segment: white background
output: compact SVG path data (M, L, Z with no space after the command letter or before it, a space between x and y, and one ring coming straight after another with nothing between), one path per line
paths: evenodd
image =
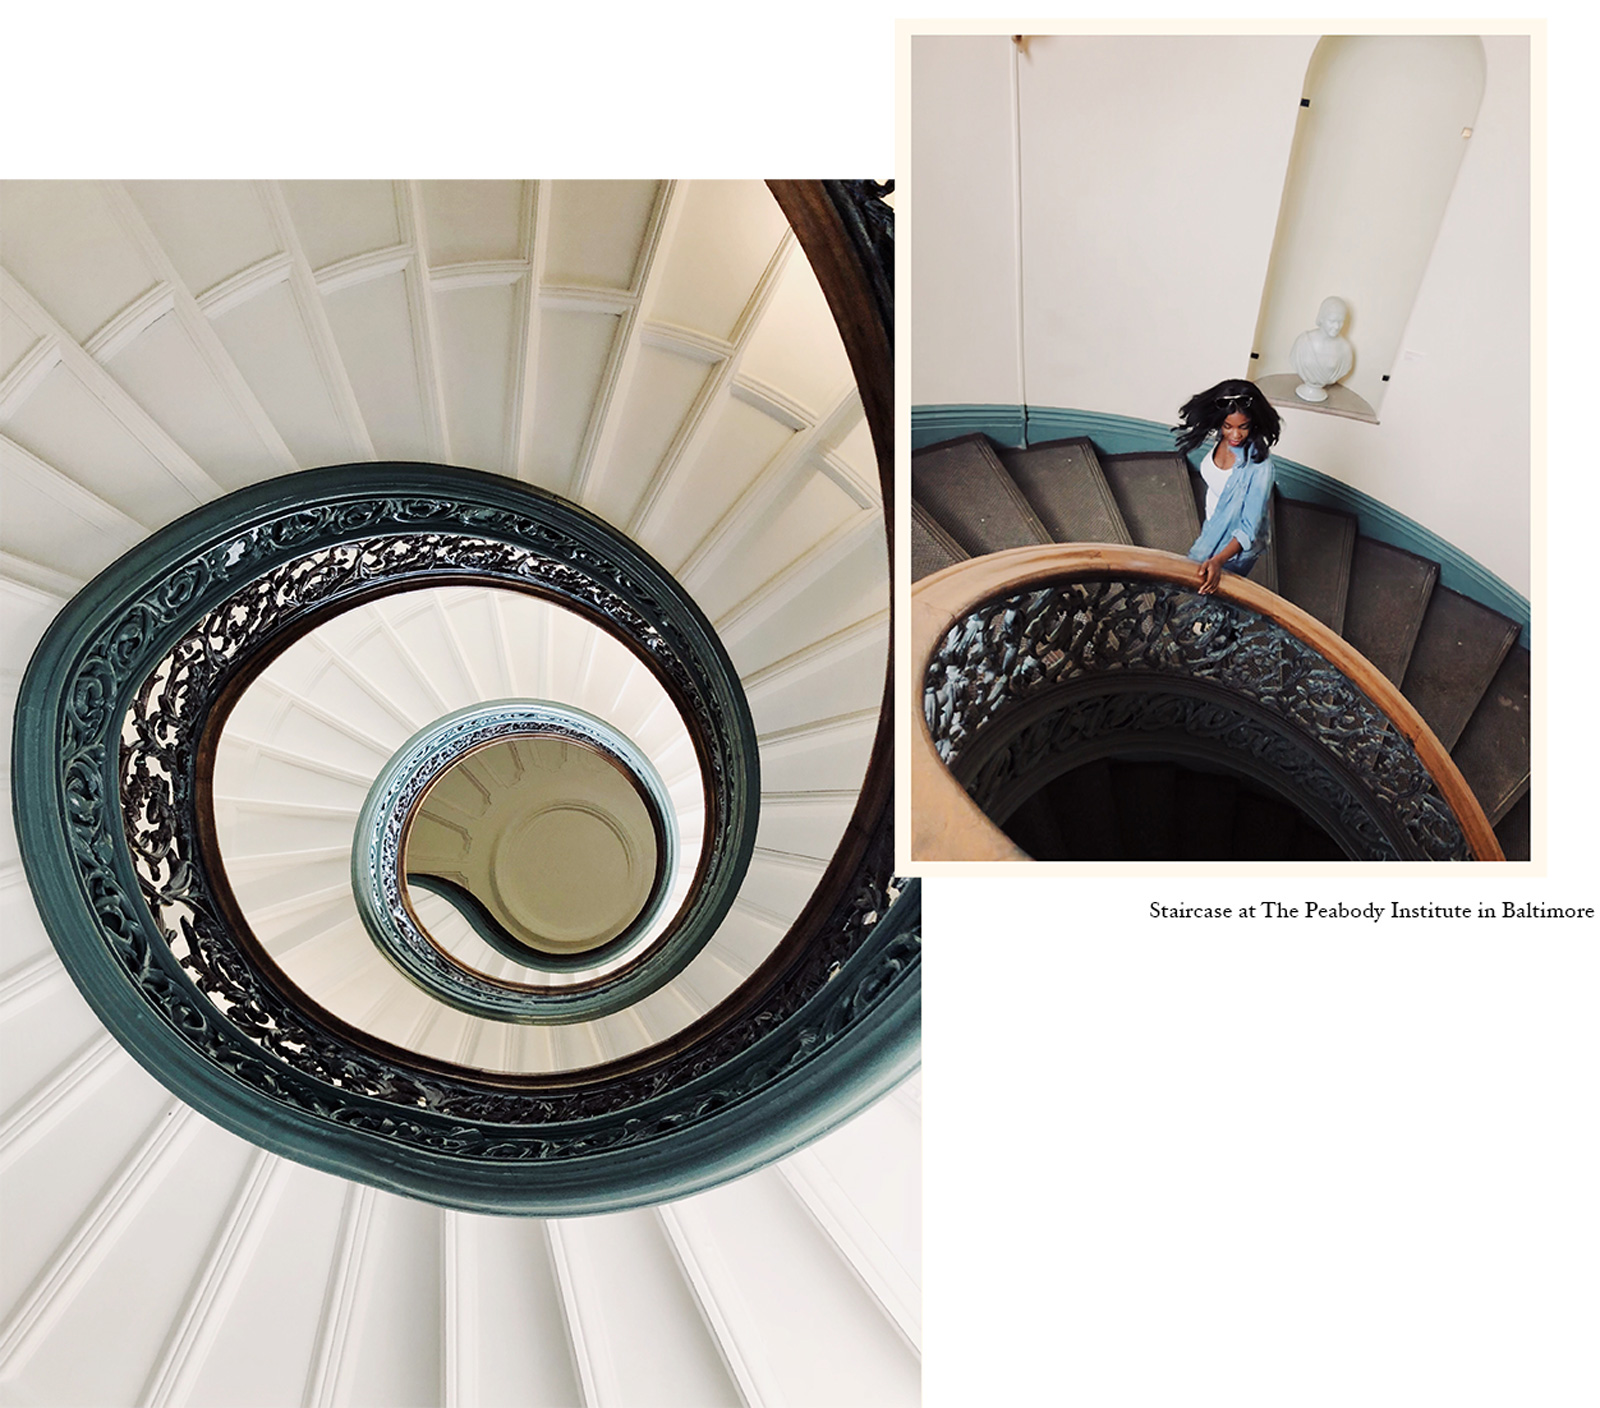
M1545 653L1548 877L1346 881L935 880L926 884L927 1398L928 1404L1592 1405L1600 1400L1600 1030L1595 932L1573 923L1160 923L1145 918L1149 902L1363 901L1600 903L1596 747L1594 348L1592 21L1552 20L1549 30L1549 515L1535 502L1535 636ZM881 176L894 169L896 13L878 0L787 8L426 6L92 6L6 17L0 30L8 60L0 97L0 175Z

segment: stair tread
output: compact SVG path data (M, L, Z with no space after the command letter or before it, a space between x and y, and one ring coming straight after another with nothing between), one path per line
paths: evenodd
M913 500L911 507L911 552L912 578L914 582L968 558L969 554L945 532L922 505Z
M1474 793L1492 825L1500 822L1528 789L1530 772L1530 653L1520 646L1509 649L1480 702L1463 728L1453 750L1454 761Z
M1342 635L1348 589L1350 566L1357 534L1357 521L1353 516L1302 501L1281 498L1276 518L1278 592L1334 631Z
M1188 460L1174 452L1134 452L1101 457L1100 463L1116 503L1134 544L1186 555L1199 533L1201 524L1190 486Z
M1403 692L1447 749L1453 749L1520 632L1518 624L1461 594L1441 586L1435 588L1428 605L1403 682Z
M912 496L961 548L975 556L1017 547L1050 542L1050 537L984 435L974 434L928 447L915 453L912 460Z
M1520 799L1513 804L1494 829L1506 861L1525 861L1531 859L1531 793L1525 791Z
M1352 559L1343 636L1396 685L1401 682L1439 572L1438 563L1366 536L1357 536Z
M1127 544L1132 542L1091 441L1085 436L1039 443L1024 449L998 448L998 456L1049 533L1057 542L1101 542Z

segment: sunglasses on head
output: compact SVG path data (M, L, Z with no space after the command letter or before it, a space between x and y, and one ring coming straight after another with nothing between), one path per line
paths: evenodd
M1249 393L1235 393L1231 394L1220 394L1214 397L1214 404L1220 407L1231 404L1243 402L1248 402L1251 398Z

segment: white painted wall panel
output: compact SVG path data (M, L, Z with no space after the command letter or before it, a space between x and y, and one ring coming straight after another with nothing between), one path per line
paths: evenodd
M759 182L693 181L678 187L682 210L650 317L720 338L730 338L760 277L785 236L787 225L772 195Z
M520 225L525 183L520 181L449 180L420 182L429 266L437 266L478 261L509 261L522 257Z
M784 593L723 631L724 641L742 675L770 664L869 617L888 606L887 553L881 523L872 525L819 580L808 581L804 591L793 596ZM828 713L845 712L842 700L862 698L854 681L841 679L835 683L837 706Z
M147 526L158 526L196 507L200 501L64 364L53 370L5 422L6 435L102 499Z
M532 451L533 481L560 494L567 490L620 322L615 315L561 312L547 309L541 311L535 426Z
M280 470L277 462L219 382L217 376L173 313L161 318L106 365L111 374L150 416L220 485L229 490L272 476Z
M115 218L98 184L90 182L44 181L7 181L0 190L0 258L26 289L82 345L101 327L152 290L158 280Z
M679 563L734 502L742 491L772 460L796 432L742 401L727 397L710 412L714 417L692 459L679 464L640 541L667 564Z
M544 278L548 284L625 289L631 286L660 183L653 181L588 181L566 180L551 182L548 240Z
M316 1343L331 1252L337 1236L346 1185L334 1177L291 1164L284 1169L284 1186L265 1218L263 1232L231 1303L227 1306L187 1397L190 1404L228 1404L232 1408L274 1408L300 1402Z
M451 432L451 460L455 464L492 472L505 472L506 429L512 392L511 378L515 363L515 340L521 325L517 307L524 296L525 281L516 283L457 289L446 286L434 290L435 325L447 419Z
M413 344L414 328L406 290L406 273L398 272L334 290L323 298L327 314L364 419L380 458L427 461L434 458L423 415L421 374Z
M786 735L761 744L762 787L772 791L828 790L859 787L869 756L876 726L875 710L870 717L851 718L825 729Z
M912 276L910 350L913 404L983 403L1018 404L1023 400L1019 352L1011 42L1007 36L916 36L911 45L912 148L909 186L898 191L908 221L898 237L909 244Z
M394 245L401 239L394 182L330 180L326 181L287 181L280 183L303 252L313 270L362 254Z
M1315 36L1218 36L1069 36L1034 38L1020 70L1024 327L1027 399L1032 405L1083 408L1170 421L1186 396L1225 377L1246 375L1305 68Z
M749 1350L789 1403L844 1408L912 1408L921 1402L919 1360L894 1333L885 1334L885 1315L773 1170L765 1170L685 1201L677 1209L694 1246L705 1251L707 1275L720 1298L728 1299L750 1343Z
M726 556L715 575L697 584L697 601L714 619L746 598L862 512L855 501L812 464L792 476L761 519L750 525L750 531Z
M540 1220L528 1218L481 1218L460 1215L473 1229L477 1276L475 1334L480 1353L477 1369L480 1404L517 1404L527 1408L566 1408L582 1400L567 1342L559 1292Z
M654 1408L737 1408L741 1401L725 1370L654 1213L645 1210L602 1217L562 1221L558 1226L570 1260L575 1298L599 1387L598 1408L622 1408L649 1403Z
M429 1205L381 1193L375 1205L360 1294L360 1303L342 1397L355 1408L433 1408L442 1401L440 1326L442 1322L442 1211Z
M28 325L5 305L0 304L0 380L8 375L24 356L42 340Z
M631 519L635 506L687 417L711 370L705 361L646 346L640 350L626 403L620 410L619 429L602 476L587 495L586 504L614 524L625 524Z
M347 462L356 457L315 354L305 325L288 284L281 283L212 320L221 341L300 465L306 467Z
M50 1385L54 1403L137 1403L147 1377L204 1261L255 1149L217 1127L201 1121L183 1158L170 1162L144 1209L108 1250L95 1275L85 1279L29 1363L24 1381Z
M29 1149L0 1171L0 1206L28 1212L7 1220L4 1256L0 1256L0 1314L10 1314L72 1235L82 1212L91 1207L171 1099L169 1093L130 1058L122 1058L117 1070Z
M807 409L815 417L855 383L839 334L819 284L803 256L797 254L787 262L771 298L764 310L741 359L739 372L777 389Z
M246 181L137 181L127 183L127 190L191 294L198 295L281 251L281 244L254 184Z

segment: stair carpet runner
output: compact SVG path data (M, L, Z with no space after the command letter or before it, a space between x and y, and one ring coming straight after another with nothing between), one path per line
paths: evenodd
M1348 640L1403 692L1451 754L1496 832L1507 860L1526 860L1530 850L1530 658L1516 622L1438 583L1439 564L1360 533L1353 515L1283 496L1273 490L1271 544L1251 579L1286 598ZM1056 440L1020 449L999 447L980 433L928 446L913 455L911 548L913 581L972 556L1046 542L1097 542L1143 546L1185 554L1199 532L1203 516L1204 483L1176 451L1101 454L1087 436ZM1089 779L1079 786L1109 785Z

